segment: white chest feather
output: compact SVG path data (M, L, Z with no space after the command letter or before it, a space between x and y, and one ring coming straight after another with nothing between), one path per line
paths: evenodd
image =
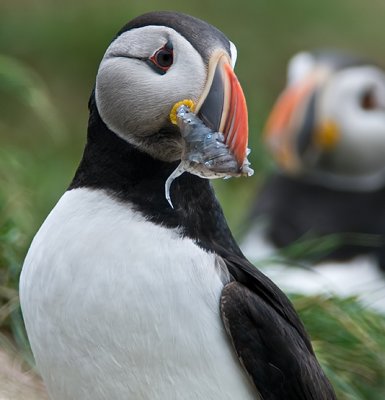
M302 293L308 295L324 294L329 295L335 295L343 297L356 296L363 304L385 314L385 281L384 276L377 266L377 261L370 255L357 256L349 261L328 261L305 268L283 265L278 262L272 262L277 250L267 239L264 234L263 226L255 225L245 238L241 246L245 256L261 268L263 272L284 290L289 293Z
M223 328L219 313L219 301L224 277L214 255L204 251L187 238L181 238L177 231L154 225L125 205L120 204L100 191L77 189L66 193L51 213L34 239L24 265L20 283L21 303L27 329L38 367L53 400L128 400L200 399L204 400L235 399L244 400L258 398L239 363Z

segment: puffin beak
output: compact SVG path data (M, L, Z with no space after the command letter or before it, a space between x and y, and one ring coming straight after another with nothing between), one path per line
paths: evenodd
M224 135L225 142L234 156L240 169L241 169L247 155L248 129L248 118L246 102L241 86L234 72L227 54L222 52L214 54L209 63L208 79L203 93L196 107L196 111L199 118L211 129Z
M297 172L301 169L302 165L300 157L308 148L312 141L312 137L315 129L316 117L316 112L315 108L317 88L320 84L320 80L326 76L324 71L315 70L303 80L285 89L276 102L268 118L265 128L265 140L267 144L280 166L286 170L293 173Z

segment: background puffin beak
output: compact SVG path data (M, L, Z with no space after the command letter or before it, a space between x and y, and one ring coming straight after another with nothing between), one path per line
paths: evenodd
M311 74L302 81L285 89L276 102L268 118L265 128L264 134L267 145L281 167L289 171L294 172L298 171L301 167L299 156L306 151L308 145L311 141L311 137L315 127L315 107L316 91L319 81L319 74Z
M210 62L209 69L209 78L202 96L197 106L197 115L209 128L224 135L226 144L229 148L237 161L239 168L241 168L247 155L248 129L248 117L246 101L240 84L231 66L230 61L227 55L222 53L214 56Z

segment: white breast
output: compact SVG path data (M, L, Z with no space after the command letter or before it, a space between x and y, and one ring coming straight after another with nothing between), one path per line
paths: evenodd
M244 254L280 287L285 291L291 293L302 293L308 295L324 294L329 295L337 295L342 297L355 296L365 305L385 314L385 275L380 271L374 258L368 255L357 256L351 260L342 262L325 262L305 268L283 265L281 263L272 261L277 250L264 236L263 226L254 226L246 236L241 246Z
M219 314L219 299L223 286L220 270L214 255L204 251L187 238L181 238L177 230L168 229L146 221L144 217L100 191L84 189L77 189L66 192L47 219L34 239L24 264L20 284L21 303L27 330L37 364L53 400L110 400L227 399L238 400L257 399L256 394L237 359L225 332Z

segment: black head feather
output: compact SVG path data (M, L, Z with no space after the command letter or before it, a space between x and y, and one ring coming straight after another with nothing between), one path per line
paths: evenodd
M224 48L230 55L230 46L229 39L219 30L206 22L194 17L182 13L165 11L159 12L152 12L141 15L124 25L117 35L118 36L129 30L139 28L146 26L165 26L173 29L186 38L201 55L204 61L208 62L210 56L213 49L220 47Z

